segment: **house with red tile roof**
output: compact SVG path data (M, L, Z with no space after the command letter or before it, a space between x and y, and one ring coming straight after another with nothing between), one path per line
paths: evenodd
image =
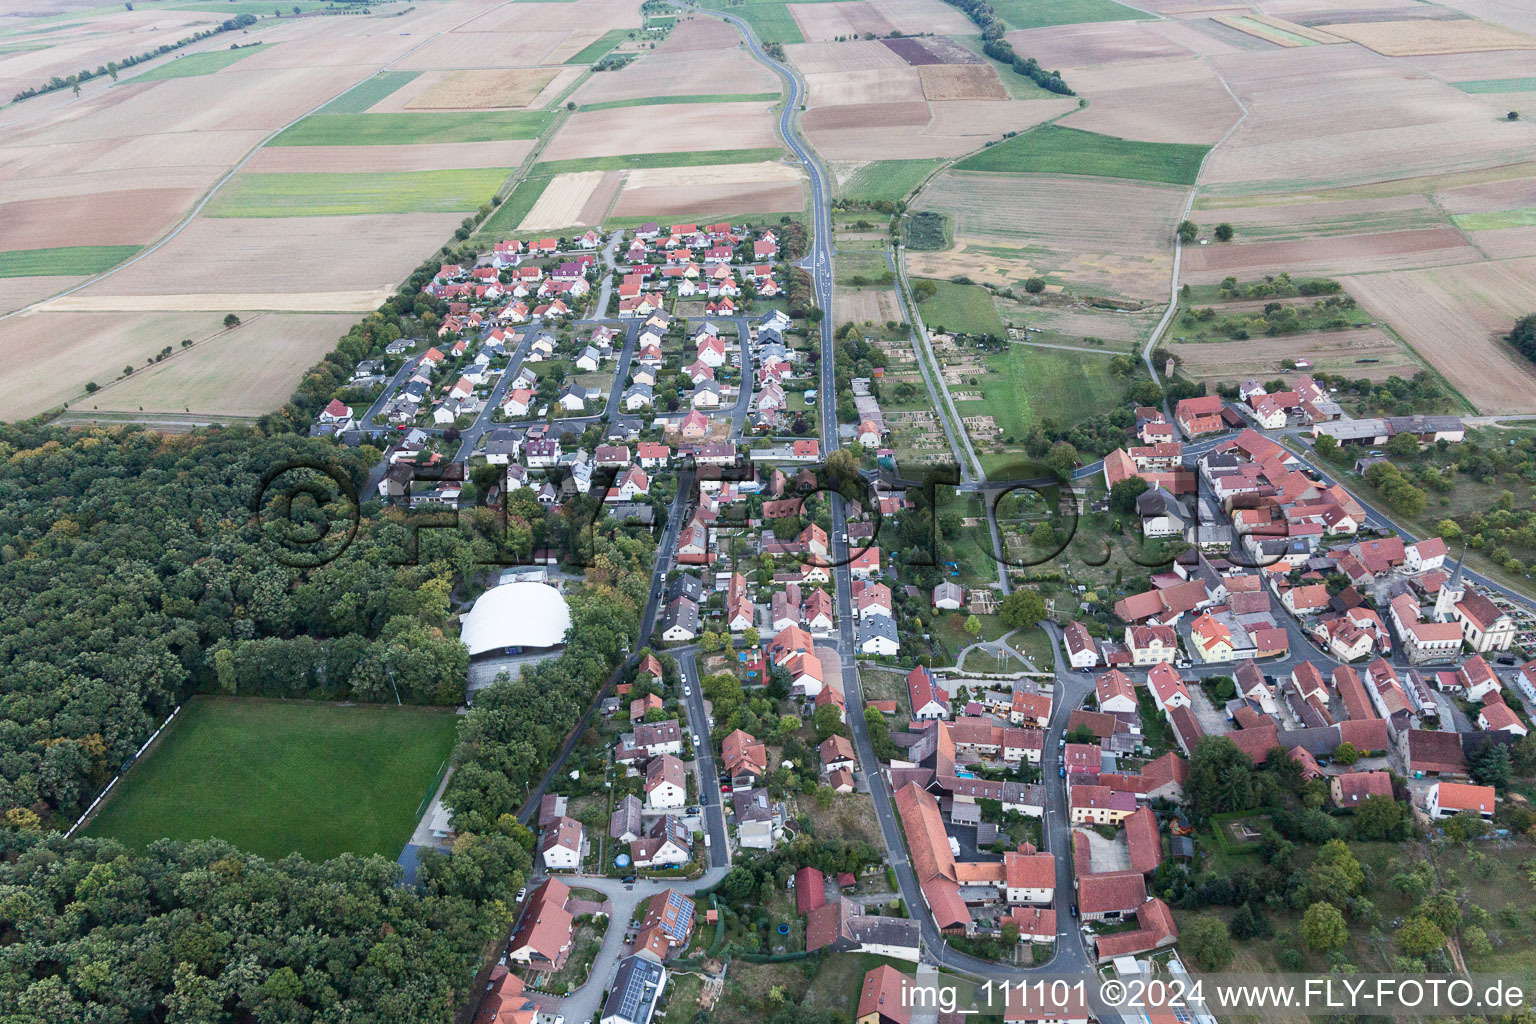
M1155 812L1148 806L1142 805L1123 820L1129 849L1131 869L1145 875L1156 869L1163 859L1162 844Z
M1437 782L1430 787L1426 795L1426 810L1431 818L1440 819L1452 817L1459 813L1470 813L1490 821L1495 813L1496 795L1494 787L1450 782Z
M914 720L935 720L948 718L950 713L950 696L942 687L937 685L930 670L924 666L918 665L907 674L911 713Z
M1393 792L1390 774L1383 771L1368 771L1364 772L1350 772L1333 777L1329 782L1330 796L1335 806L1344 809L1353 809L1370 796L1382 796L1392 800Z
M1133 914L1148 900L1144 877L1138 872L1127 870L1123 871L1079 875L1077 879L1079 912L1082 920L1095 921L1103 920L1116 921Z
M1154 897L1136 909L1135 913L1139 926L1136 930L1101 935L1095 938L1097 960L1101 964L1126 956L1149 952L1175 942L1178 936L1178 930L1171 911L1163 901ZM1153 1024L1175 1024L1175 1014L1159 1014L1154 1012L1148 1015Z
M912 1015L914 979L887 965L880 965L867 972L864 978L856 1011L856 1024L909 1024Z
M572 915L566 908L571 890L563 881L551 878L535 889L530 895L508 948L508 960L542 970L557 970L563 966L572 946Z
M1157 707L1166 713L1173 708L1190 706L1191 700L1188 689L1183 679L1173 667L1165 662L1154 666L1148 674L1147 684Z
M1203 396L1180 400L1175 407L1175 420L1186 437L1193 438L1204 434L1219 432L1226 428L1222 417L1223 403L1219 396Z

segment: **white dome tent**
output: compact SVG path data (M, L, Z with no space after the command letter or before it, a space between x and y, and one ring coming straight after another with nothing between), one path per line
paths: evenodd
M556 588L544 583L524 581L498 586L484 593L461 621L461 639L473 656L509 648L549 648L561 645L571 624L570 610L564 597Z

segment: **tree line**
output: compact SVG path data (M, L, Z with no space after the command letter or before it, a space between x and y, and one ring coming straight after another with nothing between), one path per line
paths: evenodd
M225 21L214 28L201 31L172 43L165 43L151 50L100 66L94 71L84 69L67 77L53 76L45 84L21 90L12 97L14 103L36 96L71 87L78 96L80 84L106 75L116 82L120 70L145 62L221 33L243 29L256 22L257 18L247 12Z
M983 50L992 59L1011 66L1015 72L1030 79L1045 90L1070 97L1076 94L1056 71L1047 71L1033 58L1020 57L1004 36L1008 26L996 16L993 6L985 0L944 0L963 11L982 30Z

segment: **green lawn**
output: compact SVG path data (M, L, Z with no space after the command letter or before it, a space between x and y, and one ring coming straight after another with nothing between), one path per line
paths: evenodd
M410 82L419 75L421 71L387 71L378 73L362 82L326 105L320 112L327 114L352 114L361 113Z
M1047 418L1065 428L1119 404L1124 386L1109 373L1109 359L1092 355L1015 345L1007 351L986 358L989 374L977 377L975 386L963 382L959 390L980 390L984 397L978 401L956 401L957 410L961 416L992 415L1005 437L1022 438L1032 426Z
M213 217L271 217L338 216L387 213L472 211L491 199L511 171L508 167L363 174L321 173L243 174L217 196L205 215Z
M778 43L792 44L806 42L788 8L784 2L752 0L742 5L728 5L722 0L708 0L702 6L724 11L747 22L762 43Z
M450 713L400 707L343 707L316 703L197 698L188 703L152 753L134 766L87 829L89 835L118 839L138 848L164 837L187 840L217 837L271 859L296 851L313 859L326 859L346 852L395 858L409 838L427 793L454 743L457 719Z
M554 114L547 111L470 111L464 112L408 113L323 113L307 117L280 134L269 145L277 146L401 145L423 143L458 143L538 138L549 125Z
M141 247L133 245L118 246L77 246L0 252L0 278L34 276L70 276L94 274L105 270L132 256Z
M1194 183L1202 160L1209 147L1203 145L1141 142L1053 125L1046 125L992 146L957 163L955 169L996 172L1075 174L1122 178L1189 185Z
M756 102L774 102L782 98L782 92L739 94L697 94L678 96L662 96L608 101L581 105L580 111L593 111L625 107L703 103Z
M948 333L990 334L1002 337L1005 332L989 291L978 285L968 285L936 280L937 291L934 297L919 304L919 310L925 325L932 331Z
M550 183L551 177L546 174L521 180L502 203L482 224L479 230L481 234L495 236L500 240L511 236Z
M936 159L929 160L916 159L912 160L888 160L872 162L861 167L838 190L842 198L857 202L873 202L883 200L894 202L902 200L945 161Z
M531 173L545 175L591 171L749 163L778 160L782 153L779 148L757 148L661 153L636 153L596 158L538 162Z
M1026 29L1079 23L1143 19L1147 15L1109 0L994 0L992 6L997 16L1011 29Z
M1452 220L1463 230L1473 231L1536 226L1536 206L1518 209L1458 215L1453 215Z
M187 77L208 75L262 50L262 45L244 46L238 49L213 50L189 54L172 60L133 77L131 81L142 82Z
M1450 83L1456 88L1464 92L1473 94L1536 91L1536 77L1476 80Z
M615 29L607 32L563 63L570 65L584 65L596 62L616 47L628 37L630 30L620 29Z

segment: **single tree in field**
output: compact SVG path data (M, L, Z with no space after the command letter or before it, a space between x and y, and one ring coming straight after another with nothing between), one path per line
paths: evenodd
M1512 121L1517 121L1520 115L1518 111L1510 110L1506 116L1507 120Z
M1232 226L1228 223L1223 222L1217 225L1214 230L1214 234L1217 240L1223 242L1227 242L1232 239L1234 232Z
M241 321L237 314L229 313L224 318L223 323L226 328L231 328L240 325Z
M1197 239L1199 232L1199 227L1194 222L1187 220L1182 220L1178 226L1177 233L1180 240L1186 244L1192 243Z

